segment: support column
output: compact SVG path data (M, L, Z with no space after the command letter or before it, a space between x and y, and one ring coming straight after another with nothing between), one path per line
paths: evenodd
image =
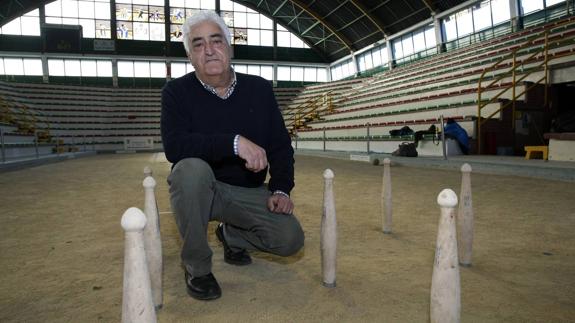
M389 70L391 70L393 69L395 64L391 41L388 38L386 41L386 46L388 57L388 62Z
M172 79L171 75L172 75L171 63L172 63L170 59L166 59L165 63L166 71L166 82L171 80Z
M273 47L272 52L273 62L277 61L277 24L275 21L272 23L273 31L272 33L273 37ZM273 87L277 87L278 81L277 72L278 68L277 63L273 63L273 79L272 84L273 82Z
M331 82L332 81L331 72L331 68L329 65L327 68L326 66L326 71L327 75L326 73L327 77L326 75L327 82Z
M165 37L164 41L165 49L165 53L166 57L170 57L171 55L171 25L170 12L170 8L169 1L165 1L164 4L164 15L165 19L164 28L164 33Z
M278 67L278 66L275 62L273 65L273 79L272 84L273 82L273 87L277 87L278 81L277 75Z
M510 16L510 21L512 32L515 32L519 30L523 29L523 24L521 14L520 16L519 4L517 0L509 0Z
M119 86L118 83L118 68L117 63L118 63L117 59L112 59L112 75L113 87L117 88Z
M358 76L359 70L359 69L357 65L357 59L355 53L352 52L351 55L352 64L353 68L354 68L353 73L354 76Z
M433 20L435 35L436 39L437 53L441 53L446 51L445 42L443 35L441 24L441 20L438 18L434 18L434 22Z
M110 25L111 39L115 42L114 47L116 50L117 46L116 42L117 38L117 23L116 19L110 19ZM110 0L110 17L115 17L116 11L116 1L114 0Z
M42 71L42 77L43 83L49 83L49 73L48 60L44 53L41 55Z
M272 25L273 27L273 61L277 61L277 23L274 21Z
M44 53L41 55L42 71L42 77L43 83L49 83L49 73L48 62L47 58ZM45 7L41 6L37 9L39 9L39 18L40 26L41 26L45 24ZM40 28L41 36L42 38L42 28Z

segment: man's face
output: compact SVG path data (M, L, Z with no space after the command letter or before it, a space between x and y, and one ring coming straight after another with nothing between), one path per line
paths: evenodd
M205 21L193 27L190 32L191 44L191 48L188 54L192 64L200 78L205 77L224 76L229 69L230 65L230 50L222 31L216 23L209 21Z

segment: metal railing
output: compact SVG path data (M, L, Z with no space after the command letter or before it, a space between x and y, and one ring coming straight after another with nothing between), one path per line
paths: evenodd
M286 125L286 126L290 131L293 135L298 129L305 127L306 123L315 120L319 119L320 113L325 112L332 112L334 109L332 90L331 90L320 95L314 97L299 105L294 109L292 122Z
M549 34L552 29L568 25L574 24L574 21L568 21L548 28L538 34L529 38L522 44L513 50L511 54L503 57L490 66L483 70L478 82L477 97L478 106L477 109L477 151L480 155L482 150L481 139L481 128L483 124L506 108L511 107L513 117L515 114L515 108L517 99L539 84L544 84L544 107L548 106L549 63L551 60L575 54L571 50L569 53L562 55L549 56ZM511 99L507 102L503 104L495 111L486 117L482 117L482 109L491 103L497 102L503 94L507 93L511 89ZM505 78L511 78L511 82L503 87L496 95L487 100L482 99L482 94L491 89ZM517 84L521 82L531 75L543 71L543 76L532 84L524 88L520 93L516 93ZM495 77L488 85L482 86L486 74L495 71L501 67L509 65L509 60L511 60L511 68ZM554 47L558 47L564 44L573 43L573 39L567 38L553 41ZM524 50L538 44L542 44L529 55L519 60L518 56L525 55ZM537 56L542 56L543 60L538 63L533 63L537 60Z
M7 100L0 96L0 121L17 126L19 132L30 134L37 133L40 141L49 142L51 138L50 133L50 124L48 120L40 120L36 115L29 107L23 104L18 104ZM43 125L43 130L38 130L40 125Z

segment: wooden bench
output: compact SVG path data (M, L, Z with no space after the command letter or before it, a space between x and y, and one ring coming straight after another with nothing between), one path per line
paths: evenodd
M524 148L525 152L526 150L525 159L529 160L530 159L535 159L533 155L539 155L540 152L542 156L543 161L548 159L548 146L525 146Z

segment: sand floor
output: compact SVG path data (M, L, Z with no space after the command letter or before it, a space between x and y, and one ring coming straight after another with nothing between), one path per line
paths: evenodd
M150 164L158 183L156 194L160 212L164 262L164 306L158 313L159 322L425 322L429 319L429 297L439 212L435 197L445 187L460 193L460 172L407 167L392 167L394 223L392 235L381 233L382 220L380 208L382 167L360 162L305 156L296 156L296 187L292 193L297 213L306 234L306 245L302 251L288 259L253 252L254 263L241 268L223 263L222 248L213 233L215 223L211 224L209 239L214 251L214 272L223 290L223 297L213 302L201 302L187 296L179 256L180 239L170 209L166 179L170 167L159 154L136 154L99 155L0 174L0 322L119 322L121 317L123 256L123 233L119 219L129 206L143 207L143 167ZM575 183L505 176L472 174L475 231L473 267L461 269L461 322L575 322ZM334 183L339 236L338 247L337 287L331 290L322 286L319 238L323 192L322 171L330 167L335 173Z

